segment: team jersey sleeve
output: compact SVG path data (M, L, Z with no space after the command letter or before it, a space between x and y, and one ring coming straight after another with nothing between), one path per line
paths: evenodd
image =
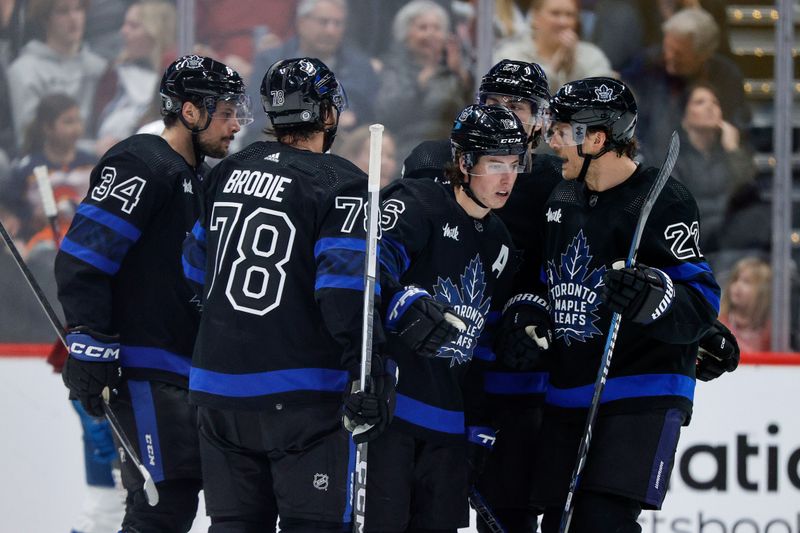
M63 307L68 327L81 325L106 334L116 334L112 327L112 282L131 248L140 238L154 214L161 209L172 194L173 184L161 176L154 176L142 161L125 151L102 159L92 172L89 192L78 208L56 258L55 269L59 299Z
M185 278L202 303L204 299L204 288L206 275L207 241L206 235L209 222L209 214L211 213L219 177L223 173L219 170L226 166L224 162L220 162L208 175L200 187L201 201L200 214L191 231L184 241L182 248L182 265Z
M424 248L429 239L430 229L425 207L431 202L431 198L424 198L424 193L420 194L420 186L400 182L396 182L383 190L381 251L379 258L381 281L384 292L382 316L385 316L393 296L403 289L402 279L414 259ZM432 183L428 185L438 186Z
M648 326L653 337L664 342L676 344L688 344L698 341L711 325L719 312L720 290L711 270L699 247L700 218L695 201L683 185L671 179L654 207L643 235L638 256L638 262L660 270L666 277L667 292L674 289L674 296L666 309L658 309L664 315Z
M363 298L365 287L365 264L366 244L365 213L367 179L350 181L327 196L319 221L319 230L314 249L316 267L315 296L327 329L342 347L342 365L354 377L359 374L363 315ZM377 309L382 291L378 276L376 276L375 293L375 308L373 320L373 351L379 351L384 339Z

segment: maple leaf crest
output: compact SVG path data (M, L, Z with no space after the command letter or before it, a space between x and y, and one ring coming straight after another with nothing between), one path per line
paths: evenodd
M455 308L460 317L468 327L456 340L442 346L436 357L449 358L451 366L468 362L471 359L490 307L491 297L483 298L486 286L483 266L478 253L466 267L464 273L460 275L460 288L449 278L438 278L434 288L434 297L439 301L450 305Z
M602 277L606 270L605 265L589 271L592 256L582 230L580 230L560 258L560 266L550 259L547 264L548 289L553 306L553 319L556 338L562 338L568 347L573 340L584 342L595 335L601 334L595 323L599 318L596 311L600 303L599 288L603 285Z

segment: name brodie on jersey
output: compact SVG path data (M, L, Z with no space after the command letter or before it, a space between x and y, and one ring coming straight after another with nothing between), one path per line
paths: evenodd
M277 202L282 202L281 193L285 191L285 186L291 183L292 179L275 174L254 170L247 170L237 169L232 172L225 183L223 193L242 194L259 197Z

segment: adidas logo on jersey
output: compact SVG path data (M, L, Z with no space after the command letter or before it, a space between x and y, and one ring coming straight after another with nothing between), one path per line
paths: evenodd
M561 223L561 217L562 213L560 208L554 211L548 208L546 215L547 222L552 222Z
M458 236L459 232L458 226L451 228L447 222L442 228L443 230L443 237L447 237L457 241L459 240Z
M265 157L264 159L270 161L275 162L279 162L280 154L281 153L274 153Z

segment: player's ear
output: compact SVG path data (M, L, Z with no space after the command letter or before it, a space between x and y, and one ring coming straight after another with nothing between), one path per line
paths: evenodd
M182 106L181 111L182 115L187 123L191 125L196 125L200 123L201 112L199 108L189 101L185 101Z
M458 163L460 171L464 174L468 174L468 169L465 162L465 158L463 155L459 155L458 158Z
M607 133L602 130L597 130L594 134L594 138L591 143L596 146L601 147L605 145L607 138Z

